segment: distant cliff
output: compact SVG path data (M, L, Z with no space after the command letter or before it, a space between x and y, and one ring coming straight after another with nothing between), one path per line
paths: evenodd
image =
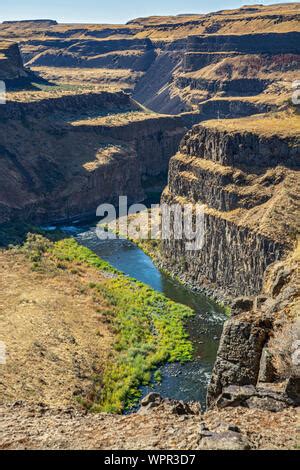
M7 104L0 109L0 223L18 219L40 222L84 216L88 214L95 215L97 206L103 202L117 203L119 195L127 195L130 201L135 202L145 199L144 185L149 177L155 175L166 175L170 158L176 151L180 141L187 130L185 117L163 116L143 112L138 105L122 92L118 93L66 93L48 94L37 92L32 100L22 101L13 100L14 94L9 94Z
M30 25L32 24L36 26L53 26L58 24L57 21L49 19L37 19L33 20L19 20L13 21L15 20L9 21L3 21L2 24L5 25L19 25L17 24L26 25Z
M76 68L96 69L98 78L105 83L108 72L113 77L113 71L131 72L123 87L129 86L135 99L154 111L161 113L176 114L186 111L200 111L208 117L234 117L264 112L283 104L290 94L289 84L298 78L299 60L299 8L297 3L290 3L220 11L204 15L189 15L141 18L129 22L125 25L85 24L59 24L51 20L42 20L18 22L4 22L0 27L0 34L5 40L13 38L21 43L22 52L27 66L40 68L39 72L47 78L53 69ZM281 75L284 71L287 80L281 81ZM61 70L61 80L65 81L65 73ZM235 97L236 107L230 104Z

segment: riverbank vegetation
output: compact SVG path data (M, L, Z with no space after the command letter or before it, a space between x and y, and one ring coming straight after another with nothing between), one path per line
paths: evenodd
M151 238L151 222L152 218L157 224L160 219L160 211L159 207L154 209L148 209L143 213L143 219L140 213L132 214L127 217L127 221L123 219L117 219L117 223L113 222L109 224L104 225L100 223L98 226L107 232L110 232L121 238L125 238L133 243L152 259L153 263L158 267L161 272L173 279L180 284L189 288L193 289L193 287L182 275L186 270L186 261L184 255L177 263L174 259L173 265L166 265L164 257L162 253L162 241L160 237L161 230L158 231L157 238ZM212 300L222 309L227 317L231 317L231 308L229 304L217 297L212 297ZM135 236L131 236L129 228L135 227L136 232ZM121 230L125 226L127 230ZM210 293L206 295L210 298Z

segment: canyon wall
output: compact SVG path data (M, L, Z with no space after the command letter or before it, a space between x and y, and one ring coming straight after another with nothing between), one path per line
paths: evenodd
M76 117L97 115L102 113L106 114L111 113L131 111L137 111L141 109L128 95L122 92L114 93L104 92L98 93L94 92L82 92L75 94L71 92L57 92L53 94L47 94L37 93L32 95L28 94L26 100L22 99L18 99L18 94L10 93L7 94L7 100L5 106L0 107L0 119L8 124L13 120L32 119L48 119L50 115L54 119L62 121Z
M182 140L179 151L170 161L168 185L162 196L162 202L168 205L201 204L204 211L203 225L204 241L202 249L189 251L186 244L188 238L177 239L178 226L171 217L171 238L162 241L163 265L191 285L227 300L231 299L231 316L225 323L214 368L208 389L207 402L209 407L225 408L230 407L258 408L274 412L290 406L299 406L300 392L300 369L295 357L299 348L299 246L296 241L299 234L299 157L300 153L299 118L297 114L279 114L240 119L209 121L193 127Z
M24 57L28 66L35 66L95 68L107 68L117 69L121 68L139 71L143 71L147 70L155 59L156 55L153 43L148 39L139 39L124 38L120 39L103 39L102 41L89 39L83 39L80 41L72 39L49 39L42 42L33 40L27 43L31 51L38 47L39 53L24 51Z
M299 351L300 328L299 317L300 298L299 285L299 245L284 260L271 265L265 274L262 292L259 296L252 298L238 298L233 305L231 318L225 322L217 357L208 389L207 402L209 407L223 408L240 406L246 408L254 408L263 409L273 412L277 412L289 406L300 406L300 384Z
M169 43L156 42L157 55L151 66L145 72L143 77L137 82L134 92L134 97L143 104L156 111L174 113L195 110L200 111L204 118L215 117L239 117L268 111L279 106L274 97L274 84L281 89L282 94L287 91L286 86L280 79L280 74L285 68L292 80L296 78L296 71L300 65L299 32L278 33L226 35L213 34L196 36L192 35L188 36L186 40L175 40ZM234 103L230 97L235 97ZM256 101L253 97L260 97Z
M269 264L281 258L285 251L285 244L277 242L261 234L254 232L227 219L222 212L211 211L206 206L204 220L204 247L199 252L187 251L186 246L187 239L180 240L172 239L163 241L163 254L165 263L185 281L200 290L205 290L209 293L216 294L220 298L236 297L243 294L248 295L258 294L261 290L263 277L265 270ZM170 205L184 202L182 198L175 198L166 190L163 195L162 202ZM188 204L191 200L187 199L184 201Z
M115 86L132 91L134 98L155 112L173 114L194 111L200 111L204 118L217 117L237 117L266 111L283 104L290 91L290 83L298 78L299 60L299 25L297 4L258 6L252 9L225 10L205 15L181 15L177 17L160 17L140 18L129 22L125 25L92 25L58 24L54 21L44 20L17 22L6 22L0 25L0 35L5 40L19 41L26 64L51 83L65 84L72 78L80 88L91 81L106 89L114 82ZM232 103L231 96L237 97L236 103ZM80 69L82 80L76 78ZM281 80L283 71L287 80Z
M283 136L242 129L243 120L233 122L240 125L240 129L230 129L230 121L212 121L193 127L182 140L179 151L170 161L168 185L163 194L162 201L168 204L198 203L204 205L204 247L196 252L185 250L186 239L177 240L174 232L172 239L163 241L163 253L167 264L173 267L196 287L205 287L226 296L253 295L258 294L262 287L264 273L268 265L281 258L292 245L296 222L292 215L284 213L284 203L294 205L292 190L294 172L299 166L299 137L295 135ZM268 126L268 119L260 121ZM247 128L247 118L243 122Z
M127 95L122 92L116 93L86 93L76 94L59 92L56 96L52 94L48 97L43 93L36 93L32 100L17 101L15 93L9 94L7 105L0 108L0 134L1 138L0 155L1 180L0 191L0 223L17 219L37 222L70 219L87 215L95 215L97 206L102 203L117 203L119 195L127 195L130 202L142 201L145 197L143 182L147 177L166 174L169 160L176 150L182 137L187 132L186 121L183 117L162 116L143 112L137 104Z

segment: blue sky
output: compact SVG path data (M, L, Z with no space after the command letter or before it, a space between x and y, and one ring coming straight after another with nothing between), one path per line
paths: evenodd
M265 5L275 3L276 0L267 1L259 0L255 2L244 0L231 0L227 1L219 0L149 0L146 2L142 0L60 0L11 0L3 1L0 10L0 21L7 20L47 18L54 19L60 22L64 22L117 23L124 23L129 20L140 16L161 15L184 13L204 13L221 9L234 8L247 4L253 4L257 3ZM283 1L280 3L289 3Z

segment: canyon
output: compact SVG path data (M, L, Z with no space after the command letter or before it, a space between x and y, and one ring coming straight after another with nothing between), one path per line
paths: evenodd
M99 93L59 94L51 97L37 94L25 103L21 101L9 101L1 110L1 149L3 157L1 161L1 190L3 195L0 205L0 219L2 223L13 219L25 218L34 222L40 222L68 219L86 214L95 215L97 206L105 202L117 202L119 194L127 194L130 201L134 202L144 199L145 193L143 186L149 176L166 174L169 159L176 150L187 128L183 117L155 115L141 111L139 105L121 91L117 93L103 92ZM19 142L14 138L17 132ZM83 110L78 114L77 109Z
M41 407L32 399L33 411L52 427L57 422L62 433L67 430L66 443L45 433L41 444L39 423L35 423L30 435L11 438L9 431L11 422L8 416L12 409L25 426L30 426L30 406L27 402L11 404L12 395L1 402L0 410L5 426L2 448L23 448L22 438L28 447L70 447L73 434L69 420L72 415L78 424L92 428L104 421L105 437L74 438L80 447L112 448L110 425L126 429L123 448L132 448L133 428L144 423L148 430L152 448L178 448L183 435L184 448L218 448L234 446L238 448L296 448L295 415L298 409L300 392L299 354L299 181L300 129L299 106L291 101L293 84L298 78L300 59L299 4L290 3L267 6L255 5L203 15L138 18L125 25L64 25L52 20L5 22L0 25L0 79L6 83L6 105L0 105L0 231L5 233L12 224L59 224L94 217L99 203L117 203L119 195L127 195L130 203L143 202L156 183L162 188L161 202L168 205L201 204L204 211L204 248L196 252L187 251L185 239L178 240L173 226L170 239L161 241L159 250L155 247L153 257L162 268L193 289L202 291L231 306L231 314L225 323L207 394L207 411L201 414L202 432L198 431L199 411L184 409L187 428L176 403L155 398L130 417L90 416L72 407L65 417L51 408L54 402ZM80 298L81 303L88 302L91 318L79 334L83 353L82 363L91 361L83 333L94 323L91 302ZM2 265L13 271L14 260L2 250ZM270 424L255 433L258 416ZM62 285L75 289L67 274L62 274ZM155 438L151 420L161 426L159 439ZM290 442L285 437L290 422L292 429ZM174 440L167 433L171 425L175 430ZM93 273L84 272L84 277L93 280ZM233 423L238 425L238 431L229 428ZM43 289L47 290L47 281L43 278ZM140 448L147 446L144 436ZM48 290L56 289L54 280ZM18 287L24 281L16 277ZM70 390L64 391L70 402ZM23 399L19 390L15 399ZM98 339L92 337L94 349Z

